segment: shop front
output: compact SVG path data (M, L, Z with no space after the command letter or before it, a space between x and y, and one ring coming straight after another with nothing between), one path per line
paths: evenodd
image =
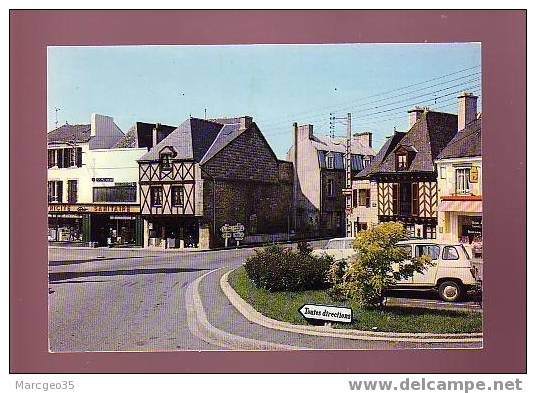
M48 242L64 242L81 243L89 241L88 233L86 228L89 223L89 215L85 214L59 213L48 213Z
M111 204L49 204L48 233L49 242L71 242L98 247L107 246L143 246L143 221L139 212L139 205Z
M468 250L471 250L473 257L480 257L482 254L482 231L483 227L482 212L482 201L481 197L472 197L443 197L441 202L438 207L439 217L439 231L443 240L456 242L460 242L465 245Z
M199 248L199 219L188 217L178 217L146 217L146 222L148 233L148 238L147 247L173 248Z

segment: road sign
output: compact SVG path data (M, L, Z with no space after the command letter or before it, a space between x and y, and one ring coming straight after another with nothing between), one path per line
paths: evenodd
M352 321L352 308L310 304L306 304L300 308L299 311L306 319L312 319L328 321L334 322L351 323Z
M231 238L232 234L229 232L225 232L222 234L222 238L226 239Z
M224 233L228 232L232 233L233 232L244 232L245 228L243 224L239 223L235 224L237 225L232 225L226 224L222 226L220 230Z
M244 238L244 232L233 232L232 235L235 240L243 240Z

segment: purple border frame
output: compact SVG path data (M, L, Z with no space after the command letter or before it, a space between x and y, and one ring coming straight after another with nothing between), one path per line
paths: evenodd
M526 10L494 11L489 10L349 11L247 11L93 10L89 11L57 10L10 10L10 373L194 373L265 372L274 373L526 373L526 165ZM46 238L46 197L34 190L46 190L46 123L46 46L52 45L315 43L392 42L482 42L484 130L483 136L485 189L486 285L484 323L484 350L322 351L272 352L87 353L48 354L47 299L47 244L38 240ZM224 14L227 23L219 24Z

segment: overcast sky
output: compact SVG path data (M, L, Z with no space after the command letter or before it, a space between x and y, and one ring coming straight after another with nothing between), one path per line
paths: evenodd
M48 48L48 131L55 127L55 107L59 107L58 124L90 123L91 112L112 116L124 132L136 121L158 122L177 126L189 116L203 117L206 108L208 117L230 117L248 114L253 117L279 157L283 159L292 142L292 122L314 124L315 133L330 134L330 112L341 118L352 112L352 128L354 132L368 130L373 131L374 147L378 150L395 126L400 132L408 129L407 110L416 104L425 105L438 110L455 113L458 94L465 90L481 95L480 70L480 43L464 43L460 44L425 44L397 45L377 44L189 46L54 47ZM344 124L337 120L334 133L342 136L345 131Z

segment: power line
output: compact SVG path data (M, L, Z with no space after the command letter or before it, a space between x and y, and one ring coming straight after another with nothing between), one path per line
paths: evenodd
M459 74L466 71L480 67L480 65L470 67L423 81L415 83L398 88L370 95L353 100L347 102L350 103L361 102L370 98L376 97L407 89L412 87L421 85L441 79L454 75ZM474 76L480 73L480 71L469 74L461 77L446 81L433 85L426 87L429 88L449 83L469 77ZM319 111L319 109L315 109L307 111L295 113L294 115L290 115L286 118L290 119L294 117L300 117L300 115ZM341 103L337 105L327 106L320 109L324 109L329 110L329 108L340 108ZM278 121L272 122L267 122L266 124L274 125L283 121ZM409 93L399 94L399 95L391 96L387 99L404 95ZM413 92L427 89L425 88L419 89L413 91Z

